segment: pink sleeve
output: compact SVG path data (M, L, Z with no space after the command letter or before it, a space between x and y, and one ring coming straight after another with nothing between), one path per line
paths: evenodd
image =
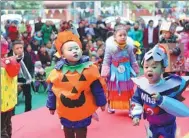
M106 65L102 65L101 76L103 77L107 77L109 75L110 71L110 67Z
M132 67L136 74L138 74L140 69L139 70L139 66L137 62L136 62L132 64Z

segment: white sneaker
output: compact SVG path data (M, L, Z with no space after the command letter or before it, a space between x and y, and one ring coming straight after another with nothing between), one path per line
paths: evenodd
M108 107L108 113L112 114L115 113L115 109L110 109L112 108Z

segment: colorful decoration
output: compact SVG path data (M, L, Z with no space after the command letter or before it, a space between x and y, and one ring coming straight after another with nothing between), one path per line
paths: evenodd
M184 58L184 45L180 43L179 44L173 43L168 43L164 44L160 44L166 49L168 56L168 64L169 62L167 69L166 67L165 72L175 72L184 71L185 67L184 66L184 61L185 63ZM178 56L177 56L170 54L170 52L169 51L174 48L177 48L175 47L179 47L181 51L180 55Z
M5 112L11 109L16 105L17 101L17 75L19 72L20 68L20 64L18 63L17 62L15 57L11 57L9 58L1 58L1 111L4 112Z

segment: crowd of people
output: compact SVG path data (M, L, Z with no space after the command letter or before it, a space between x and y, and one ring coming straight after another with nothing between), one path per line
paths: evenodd
M8 20L5 26L5 31L2 37L4 45L0 46L5 52L3 58L15 56L20 64L20 70L18 74L18 92L23 92L25 99L25 112L32 110L32 89L35 93L39 93L39 86L43 85L44 89L48 91L48 98L47 105L52 115L56 109L61 119L61 124L63 125L66 138L72 138L76 132L77 138L85 138L87 133L87 127L91 122L92 114L94 114L97 107L101 107L104 112L106 103L108 103L108 112L112 114L115 113L116 109L128 110L130 116L133 120L134 125L138 124L141 118L142 110L141 106L144 102L146 106L157 107L164 99L156 93L147 93L155 99L158 104L151 102L145 101L145 98L140 98L146 88L140 87L134 93L134 82L132 78L140 75L141 67L144 67L144 74L149 82L147 86L151 84L164 84L164 79L160 77L164 73L164 68L168 67L169 57L174 56L179 58L176 63L179 67L183 66L183 69L165 71L164 77L170 76L177 73L183 73L189 76L189 21L183 19L173 22L166 21L164 24L160 19L158 25L154 28L154 21L150 20L147 25L140 19L133 24L129 22L124 24L120 22L121 18L117 18L114 28L111 27L111 23L106 24L100 15L95 24L91 24L86 20L83 19L78 22L79 27L77 28L73 25L73 21L61 21L58 27L51 21L42 22L40 16L33 29L28 21L19 23ZM159 111L154 119L150 116L146 116L150 124L150 128L155 137L160 134L155 130L159 122L153 121L159 119ZM171 121L172 131L175 132L175 117L170 115L171 120L167 120L166 124L161 122L160 126L167 126ZM181 89L177 94L162 94L177 99L178 94L182 98L181 94L184 89ZM174 133L169 133L162 130L161 135L171 138L174 138ZM54 68L48 77L46 74L45 69L52 66ZM175 44L175 47L164 46L166 44ZM171 86L163 90L170 91L173 87ZM93 99L88 102L87 97ZM184 59L182 63L179 62L183 57ZM76 112L81 114L75 117ZM56 102L63 104L61 105L56 105ZM169 113L174 115L172 109ZM175 75L171 78L174 82ZM107 101L104 94L107 93ZM65 92L71 91L70 95ZM162 110L162 113L169 114ZM87 108L89 112L84 112ZM12 107L13 113L15 107ZM12 134L3 134L7 136ZM141 85L136 82L137 86ZM88 96L84 94L88 92ZM163 109L168 107L160 107ZM7 124L2 127L7 127ZM73 95L77 95L75 98ZM93 72L93 74L88 73Z

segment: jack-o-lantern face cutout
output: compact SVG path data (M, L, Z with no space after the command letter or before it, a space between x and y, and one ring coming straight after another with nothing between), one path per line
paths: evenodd
M81 66L67 68L66 66L60 70L53 70L47 79L48 84L49 83L53 83L52 90L53 92L56 96L56 105L57 113L61 119L61 117L62 117L72 121L78 121L86 118L90 116L97 110L98 106L96 105L96 101L94 96L91 90L91 85L92 85L94 81L98 80L100 76L98 69L95 65L94 65L87 62L85 64L81 64ZM77 116L74 114L77 113Z
M72 99L65 97L62 93L60 98L62 103L65 107L71 108L75 108L80 107L84 104L86 100L85 99L84 91L82 92L81 93L78 99L76 100L70 100Z
M85 95L83 90L80 95L79 94L78 99L71 99L68 97L67 97L63 94L60 95L60 99L62 104L66 107L71 108L75 108L83 106L84 103L85 105L86 100ZM78 89L77 91L76 87L73 87L72 92L71 90L71 94L76 95L74 94L78 94ZM82 81L86 81L86 79L84 75L82 74L80 78L79 77L79 82ZM68 78L67 78L65 74L62 79L62 82L69 82Z

